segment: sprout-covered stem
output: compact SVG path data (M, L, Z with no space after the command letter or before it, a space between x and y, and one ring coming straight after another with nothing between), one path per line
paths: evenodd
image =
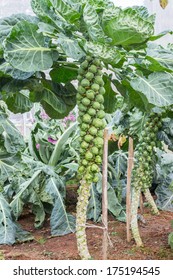
M138 247L143 246L142 240L141 240L138 227L138 221L137 217L138 211L139 201L141 190L140 188L134 188L133 190L132 199L131 216L131 227L133 236Z
M151 207L154 214L157 215L159 214L159 212L154 200L151 194L149 189L145 189L144 192L145 197Z
M86 231L86 219L87 207L90 194L90 185L83 180L81 180L81 184L79 189L79 193L77 206L76 225L76 234L78 250L80 256L82 260L86 260L91 259L90 253L89 253L87 244Z

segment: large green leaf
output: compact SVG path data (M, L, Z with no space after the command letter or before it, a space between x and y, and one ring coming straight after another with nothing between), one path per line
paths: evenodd
M0 19L0 42L2 42L9 34L14 25L15 25L19 22L25 20L32 23L37 23L38 21L39 20L35 17L23 14L16 14L9 17L7 17Z
M19 80L23 80L27 79L32 76L34 72L24 72L20 70L16 69L10 65L6 60L5 62L3 62L0 66L0 72L4 72L2 73L9 75L13 78Z
M154 25L149 16L147 18L146 14L142 14L140 10L133 8L128 8L124 10L121 9L117 7L109 7L109 6L104 10L102 18L103 29L106 32L104 33L112 39L112 44L115 45L121 45L125 47L130 45L139 44L146 41L154 32Z
M51 195L54 200L54 206L52 211L50 220L51 230L51 234L54 236L60 236L73 232L75 232L75 217L70 214L67 213L66 210L61 192L61 188L63 188L63 182L54 178L50 178L47 182L46 189L50 196Z
M58 0L50 0L50 2L53 6L55 10L55 12L59 14L68 22L72 24L76 22L80 17L80 13L75 9L73 8L72 1Z
M104 78L105 85L104 83L104 87L106 91L104 97L104 104L105 112L107 113L111 113L115 112L116 104L117 101L116 96L116 92L112 89L111 80L107 77Z
M13 67L22 71L29 72L49 69L53 65L52 52L48 45L46 39L42 34L37 32L38 26L29 22L25 21L21 21L12 28L11 33L7 37L4 45L4 52L5 58Z
M76 104L76 91L75 87L71 84L62 85L62 84L53 83L46 81L43 86L43 84L39 83L36 81L30 81L30 83L29 87L31 90L30 96L30 100L33 102L40 102L48 115L52 118L60 119L68 115L69 112L73 109Z
M1 154L0 159L0 171L1 183L3 183L7 180L11 180L14 176L15 175L20 173L21 165L21 157L18 155L11 155L6 153L6 154L2 156Z
M53 152L49 161L49 165L54 166L56 165L60 158L61 152L62 154L63 149L62 149L65 144L67 141L70 135L75 131L77 127L77 123L75 123L72 125L66 130L64 132L59 139L56 144Z
M99 17L95 9L92 5L87 2L83 10L83 19L86 25L86 26L90 39L96 42L102 42L102 44L105 40L105 35L100 24Z
M152 64L152 69L156 71L157 71L158 65L160 66L161 71L167 71L172 72L173 70L173 52L170 50L162 47L155 44L149 44L147 50L147 57L146 57ZM151 69L151 66L150 67Z
M111 47L105 44L89 42L86 42L85 47L86 51L92 55L97 57L101 59L104 63L109 64L110 64L113 66L117 66L118 62L119 64L122 59L123 61L123 56L116 47Z
M69 82L73 80L76 80L78 74L77 67L75 70L74 68L70 69L68 68L70 67L62 66L61 67L55 68L50 71L50 75L53 82L58 83L65 83Z
M0 244L13 244L15 243L15 239L16 229L15 225L12 220L11 210L9 205L2 194L1 192L0 194Z
M9 110L14 113L22 113L30 111L33 106L33 103L30 101L29 96L29 90L23 88L27 87L26 86L26 83L23 81L16 80L12 80L4 85L2 88L2 99L4 100L7 105Z
M131 80L130 84L136 91L140 92L146 96L148 100L148 102L156 106L160 107L169 106L173 104L173 77L171 74L163 72L158 72L150 74L147 78L140 76L137 77Z
M83 50L81 48L78 43L78 41L73 38L68 37L66 36L62 33L60 33L58 37L58 45L59 43L61 47L67 56L74 59L75 60L80 60L83 56L84 58L85 54Z

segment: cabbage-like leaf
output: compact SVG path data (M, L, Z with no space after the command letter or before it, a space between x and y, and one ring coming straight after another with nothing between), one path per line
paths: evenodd
M130 84L136 91L140 92L146 96L148 100L148 102L156 106L160 107L169 106L173 104L173 77L171 74L163 72L158 72L150 74L147 78L140 76L137 77L131 80Z
M77 5L74 10L72 1L58 0L50 0L50 2L54 8L57 15L58 12L67 22L68 22L72 24L76 22L80 17L80 13L76 10Z
M130 45L139 44L140 44L146 41L150 36L154 34L154 25L149 16L147 18L146 14L142 16L141 10L140 10L133 8L128 8L124 10L121 9L117 7L107 7L104 11L103 13L102 20L103 29L106 35L110 37L112 40L112 44L115 45L120 45L126 47Z
M54 201L54 206L52 211L50 220L51 230L51 234L54 236L60 236L73 232L75 232L75 217L70 214L67 213L61 192L64 187L63 183L60 179L50 178L47 182L46 187L46 191L47 191L49 195L51 195Z
M58 45L59 43L61 47L67 56L74 59L75 60L80 60L83 56L84 58L85 54L83 50L81 48L78 43L78 41L73 38L68 37L66 36L62 33L61 32L58 36Z
M15 239L16 229L15 225L12 220L11 210L9 205L2 194L1 192L0 194L0 244L13 244L15 243Z
M1 114L0 115L0 126L2 137L4 142L4 146L7 152L13 154L17 153L19 151L24 149L25 147L25 143L23 137L12 122L9 120L7 115L5 114L0 110Z
M37 23L38 21L39 20L35 17L29 15L21 14L14 14L14 15L0 19L0 42L2 42L10 33L12 28L19 22L25 20L32 23Z
M53 65L52 50L48 46L46 39L42 34L37 32L38 26L35 24L25 21L21 21L14 26L5 41L4 48L4 57L13 67L22 71L27 72L37 71L49 69Z
M90 38L91 40L96 42L100 42L104 43L105 41L105 35L102 28L100 24L99 17L94 7L87 2L83 10L83 19L86 25L87 30Z
M153 70L156 70L156 67L160 66L161 71L165 71L172 72L173 70L173 52L170 50L162 47L155 44L149 44L147 50L147 56L146 58L151 62L153 66ZM151 69L151 66L150 67Z
M0 72L2 72L7 75L9 75L13 78L19 80L25 80L32 76L35 73L33 72L24 72L20 70L16 69L10 65L6 60L5 62L3 62L0 66Z

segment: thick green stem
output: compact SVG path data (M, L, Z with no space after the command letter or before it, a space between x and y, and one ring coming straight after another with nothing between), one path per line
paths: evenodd
M77 206L76 223L76 234L78 250L80 256L82 260L87 260L91 259L90 253L89 253L87 244L86 231L86 225L87 207L90 195L90 184L86 183L86 181L82 180L81 179L81 184L79 189L79 193Z
M143 246L142 240L141 240L138 227L138 221L137 217L138 211L139 201L141 190L140 188L135 189L134 187L132 197L131 218L131 228L133 236L138 247Z
M159 213L158 209L152 196L149 189L145 189L144 192L145 197L151 207L154 214L158 215Z

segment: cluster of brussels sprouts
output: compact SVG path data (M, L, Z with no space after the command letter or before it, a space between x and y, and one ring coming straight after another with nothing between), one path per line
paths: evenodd
M82 62L78 71L78 81L79 81L77 97L77 102L79 111L79 115L78 120L80 128L80 162L78 170L79 177L85 180L89 183L98 181L98 177L99 167L102 161L103 141L103 130L105 126L105 122L104 119L105 115L104 108L104 98L103 96L105 92L104 86L104 82L102 78L102 67L101 63L99 59L87 56L84 62Z
M154 149L157 145L157 134L158 130L162 127L162 116L161 112L160 114L152 112L149 116L149 117L141 134L139 138L139 142L136 148L136 154L133 171L132 174L132 186L136 189L140 189L144 190L150 187L152 183L154 170L155 154Z

